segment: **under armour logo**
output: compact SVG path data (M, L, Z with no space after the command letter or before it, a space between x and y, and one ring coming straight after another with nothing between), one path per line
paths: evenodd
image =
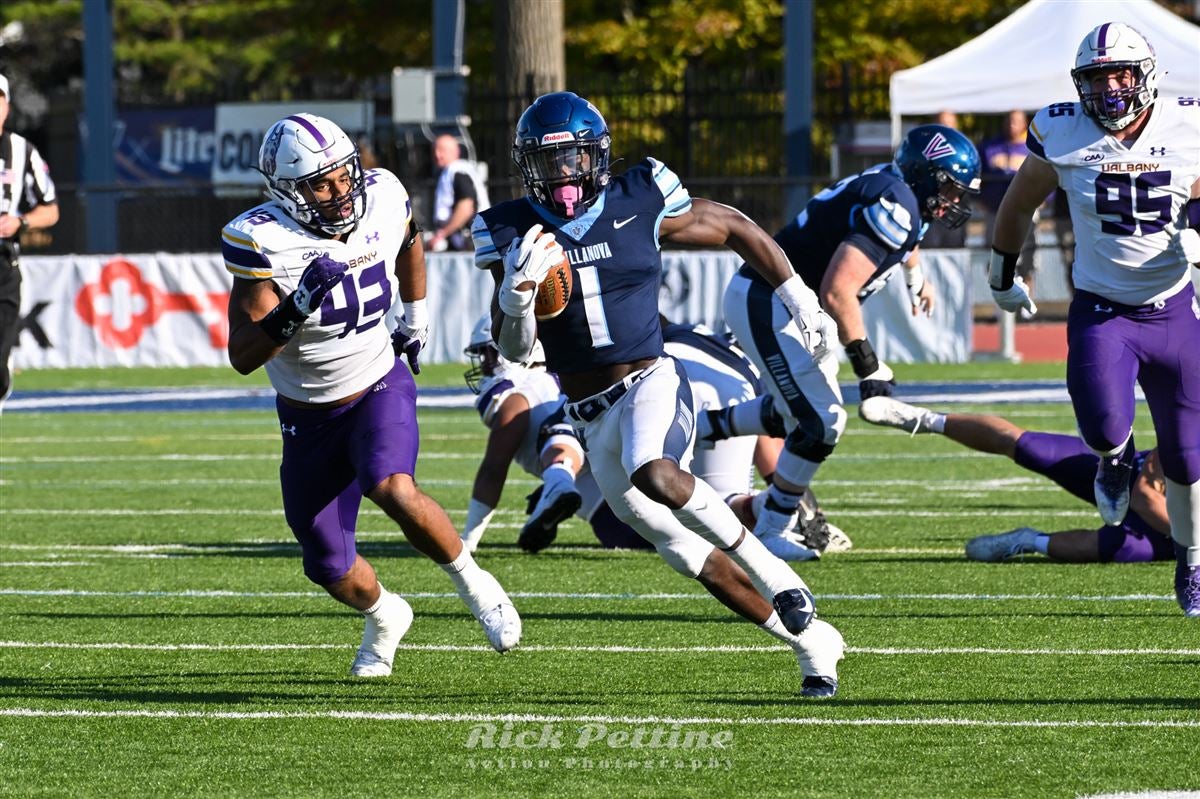
M375 231L370 233L365 236L365 242L370 243L377 242L380 238L381 234L377 231Z
M381 381L372 388L372 392L377 392L386 390L388 387L387 382Z
M290 426L281 424L281 432L289 434L294 437L296 434L296 426L294 425Z
M1167 147L1155 147L1151 146L1149 149L1151 156L1165 156L1167 151Z
M1111 314L1113 312L1113 308L1108 306L1103 306L1099 304L1094 304L1094 312L1107 313Z

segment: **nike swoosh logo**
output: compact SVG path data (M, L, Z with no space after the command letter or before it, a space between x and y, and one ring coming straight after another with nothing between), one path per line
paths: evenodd
M619 229L636 219L638 215L634 215L626 219L618 221L614 220L613 225L613 229Z

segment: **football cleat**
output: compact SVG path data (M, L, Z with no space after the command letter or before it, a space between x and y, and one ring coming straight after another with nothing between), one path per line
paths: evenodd
M800 695L807 698L830 698L836 694L838 686L837 663L844 658L845 647L843 637L837 629L825 621L814 618L805 630L797 636L797 641L793 646L803 677Z
M510 603L506 601L492 607L479 616L479 621L485 632L491 645L497 652L504 653L513 649L519 644L522 633L522 625L520 617L515 607Z
M852 543L848 536L837 526L829 524L824 514L820 509L812 510L809 517L810 510L802 505L801 518L797 535L804 546L818 551L822 553L835 552L844 552L852 549Z
M1175 582L1175 592L1177 600L1186 617L1200 617L1200 566L1189 566L1187 562L1187 549L1175 542L1176 559Z
M772 604L784 627L795 636L806 630L815 618L815 603L811 593L806 587L781 591L773 597Z
M965 546L966 558L982 562L1000 562L1027 554L1035 553L1034 539L1043 532L1026 526L1005 533L979 536L968 541Z
M394 594L396 601L385 619L377 619L367 616L362 642L350 669L351 676L362 677L379 677L391 675L394 654L400 641L409 629L413 620L413 612L411 606L401 597Z
M518 537L518 544L524 550L531 553L536 553L549 546L556 538L558 525L572 516L581 507L582 499L581 494L566 482L561 482L551 486L544 487L538 500Z
M1101 456L1094 483L1095 501L1101 517L1107 526L1119 526L1128 512L1132 479L1135 472L1134 456L1135 452L1131 441L1120 456Z
M911 434L932 432L930 417L934 414L930 410L908 404L887 396L875 396L863 400L859 407L859 415L865 421L872 424L891 427L903 430Z

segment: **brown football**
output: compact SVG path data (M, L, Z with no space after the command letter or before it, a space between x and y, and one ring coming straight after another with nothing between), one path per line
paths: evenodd
M573 286L573 278L569 262L565 255L559 263L552 267L537 288L534 304L534 312L537 320L550 320L563 312L570 298Z

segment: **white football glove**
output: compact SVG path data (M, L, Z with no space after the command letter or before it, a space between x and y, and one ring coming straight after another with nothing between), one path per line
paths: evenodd
M830 329L836 331L836 325L826 312L821 308L814 292L804 284L799 275L794 275L777 287L775 291L795 321L800 331L803 345L815 360L820 360L828 351L828 337Z
M1192 228L1184 228L1176 233L1171 242L1171 248L1184 260L1189 264L1200 265L1200 232Z
M551 268L563 259L563 249L552 233L543 233L541 224L537 224L529 229L518 244L515 240L504 257L505 274L498 296L499 307L506 314L513 317L525 317L531 313L537 286L546 276ZM533 287L523 289L518 286L532 281Z
M1030 316L1036 314L1037 308L1028 291L1022 278L1018 276L1014 278L1013 285L1006 290L991 289L994 300L999 307L1005 311L1014 313L1023 308L1027 310Z

